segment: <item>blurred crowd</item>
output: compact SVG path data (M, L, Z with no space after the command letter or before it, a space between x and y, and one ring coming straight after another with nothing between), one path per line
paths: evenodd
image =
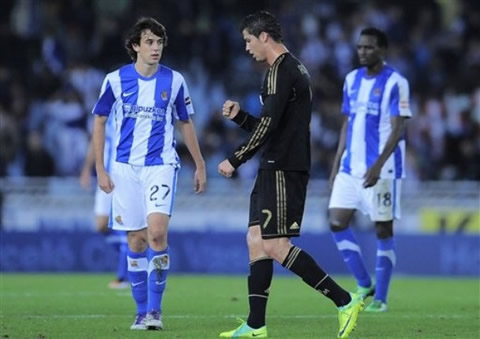
M314 109L312 121L312 177L323 179L328 177L339 136L341 96L344 76L357 65L355 47L360 29L373 25L386 31L391 41L387 61L410 80L413 117L409 123L407 133L408 153L408 177L418 180L480 180L480 2L472 0L373 1L297 0L274 1L192 0L173 1L121 0L1 0L0 5L0 42L4 49L0 56L0 176L75 176L80 173L91 133L91 110L97 98L104 75L130 60L122 45L126 30L141 16L153 16L166 26L169 42L161 62L183 73L187 81L196 113L194 119L209 172L215 177L217 164L244 140L245 135L230 122L223 120L220 111L224 100L228 98L238 100L243 108L255 114L260 112L259 92L265 68L254 62L246 52L239 30L240 21L245 15L260 9L268 9L281 20L286 46L305 63L311 75L314 92ZM254 161L240 168L238 177L253 177L257 166ZM179 148L185 168L192 166L181 142Z

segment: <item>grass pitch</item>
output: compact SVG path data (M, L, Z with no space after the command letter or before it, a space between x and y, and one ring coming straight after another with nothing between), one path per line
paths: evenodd
M130 331L129 327L133 319L135 307L129 291L108 290L107 284L112 275L62 274L0 274L0 338L214 338L218 337L219 332L237 327L236 317L244 318L248 308L246 294L246 276L214 276L170 275L164 300L164 331ZM480 284L478 279L429 279L394 277L389 298L389 312L381 314L361 313L357 327L349 338L480 338ZM267 317L269 338L335 338L337 330L337 312L332 302L308 287L298 278L291 276L275 276L272 284ZM352 279L339 279L340 284L353 290L355 284Z

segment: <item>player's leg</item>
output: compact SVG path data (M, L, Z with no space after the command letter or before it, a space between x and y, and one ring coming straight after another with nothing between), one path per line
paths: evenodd
M250 265L250 273L248 277L248 286L249 314L246 322L242 321L240 325L233 330L221 333L219 337L228 338L246 338L250 337L267 338L266 315L266 310L269 294L269 290L273 275L273 260L267 256L263 248L260 227L257 219L257 224L248 227L247 241L249 253Z
M129 287L128 278L127 257L128 247L127 240L127 236L125 231L120 231L114 230L108 227L109 221L109 216L102 216L98 215L97 218L97 229L101 229L105 237L106 241L110 246L114 248L117 253L116 261L117 261L116 271L116 275L115 279L110 282L108 286L113 289L125 289Z
M112 199L113 193L110 194L104 193L98 186L95 193L94 213L95 215L95 222L97 231L102 234L106 235L110 232L109 225L109 218L111 213L112 205Z
M307 186L309 177L308 173L283 171L264 171L260 197L260 203L262 207L261 229L264 249L266 254L300 277L309 285L333 300L338 307L350 303L350 294L339 286L325 273L308 253L300 248L291 244L290 238L299 236L302 222L305 203Z
M112 194L107 194L98 187L95 196L95 205L94 210L96 218L96 225L97 231L105 237L106 242L114 248L118 252L117 263L117 271L116 278L107 285L111 288L116 289L128 288L127 267L127 247L126 233L122 231L116 231L110 228L109 227L109 219L112 207Z
M304 209L308 179L308 173L274 171L274 175L268 179L269 184L265 185L265 190L275 192L274 204L265 204L269 207L268 214L272 218L266 218L262 225L262 234L265 252L283 266L299 276L307 284L333 301L339 309L339 320L340 324L339 337L346 337L355 327L358 314L363 306L362 298L350 293L337 284L315 261L308 253L290 242L290 238L299 236L300 232Z
M273 260L267 256L264 250L261 235L260 226L258 224L248 228L247 243L249 251L249 263L250 273L248 277L248 294L250 310L247 322L250 327L258 329L265 326L266 322L265 318L268 299L269 295L269 291L273 275Z
M145 200L147 213L148 229L148 241L149 245L148 254L148 279L149 283L148 296L148 304L147 325L149 329L163 329L162 314L162 301L167 281L170 264L170 257L168 245L168 226L173 207L173 202L176 189L177 173L178 169L174 166L166 165L143 168L141 176L145 189Z
M113 244L118 253L117 260L116 275L116 279L109 283L109 287L113 289L124 289L129 288L128 275L128 267L127 262L128 248L127 237L126 232L120 231L113 231L111 236L114 240Z
M146 329L145 320L147 308L148 288L147 272L148 268L147 253L147 237L145 212L145 208L143 200L143 188L139 184L135 173L130 165L114 162L111 175L115 186L112 198L112 219L111 217L112 228L117 231L124 231L128 232L127 238L128 244L127 256L128 280L130 280L132 296L136 304L136 318L130 329Z
M260 222L260 216L258 206L258 195L257 190L259 181L258 176L250 197L250 203L249 226L247 236L247 244L249 253L250 271L248 278L249 314L246 322L242 322L240 326L233 330L221 333L220 337L232 338L233 337L254 337L263 338L267 336L266 320L265 318L270 286L273 274L273 260L267 256L263 248L263 242L261 237Z
M167 238L168 223L170 219L168 215L160 213L152 213L148 215L148 240L149 244L148 253L148 276L149 286L148 290L147 325L149 329L163 329L162 314L162 302L170 266L170 259Z
M145 227L144 229L137 231L130 231L127 236L128 240L127 258L128 270L128 278L130 282L132 295L136 305L136 317L130 329L139 330L147 329L145 322L146 320L148 297L148 284L147 273L148 269L147 250L147 232Z
M337 307L346 306L351 300L350 293L338 285L315 261L306 251L297 246L292 245L289 238L275 238L264 240L264 244L266 253L277 261L284 267L299 276L307 284L333 301Z
M271 256L283 266L299 276L307 284L327 297L334 302L338 309L339 325L338 338L346 338L352 332L356 325L358 314L363 308L363 298L360 294L350 293L337 284L335 280L324 271L307 252L298 247L291 244L289 238L265 239L264 244L267 254Z
M376 289L374 299L370 305L369 304L365 311L376 312L382 312L387 310L387 296L392 275L396 260L395 245L393 234L393 219L400 218L400 192L401 186L399 180L385 179L380 179L377 183L368 193L372 208L371 211L371 218L375 223L375 227L377 239L376 279Z
M358 194L358 184L353 177L344 173L339 173L335 179L331 195L329 206L329 218L330 228L338 249L342 255L345 263L354 276L357 282L357 292L364 297L373 295L374 290L374 286L363 259L360 247L356 238L349 225L356 209L359 208L359 202L360 198Z
M395 245L393 235L393 221L388 221L384 222L376 222L375 224L377 239L376 279L376 289L374 299L367 307L365 311L374 312L380 312L387 311L387 295L396 260L395 251Z

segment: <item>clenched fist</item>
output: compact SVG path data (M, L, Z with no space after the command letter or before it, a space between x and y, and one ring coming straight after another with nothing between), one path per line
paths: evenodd
M240 107L239 103L234 101L228 100L227 99L223 105L222 112L223 116L229 119L234 119L235 117L238 113L240 109Z

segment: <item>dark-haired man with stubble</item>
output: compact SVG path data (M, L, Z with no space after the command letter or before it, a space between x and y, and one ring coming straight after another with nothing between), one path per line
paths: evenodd
M223 115L236 123L250 134L248 138L230 157L219 164L218 169L219 173L227 178L232 176L233 172L262 148L260 166L254 187L251 193L249 224L247 239L250 263L250 272L248 283L250 312L247 320L234 330L221 333L219 337L238 338L268 337L265 318L269 289L273 274L273 260L299 276L307 284L333 301L339 310L339 338L346 338L355 327L358 314L364 305L361 298L344 290L322 269L308 253L291 243L290 238L299 236L303 214L310 168L310 125L312 105L312 96L309 75L304 65L289 52L283 43L280 25L274 16L267 12L261 11L246 17L242 22L241 29L247 50L257 62L266 62L269 68L265 77L261 94L263 105L261 116L257 118L242 110L238 102L227 100L223 106Z

